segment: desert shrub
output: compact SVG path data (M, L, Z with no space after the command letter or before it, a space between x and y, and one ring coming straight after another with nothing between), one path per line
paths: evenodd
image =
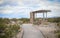
M58 18L48 18L47 20L50 22L56 22L56 23L60 22L60 17L56 17Z
M16 25L9 25L11 26L4 25L0 25L0 38L11 38L20 31L18 31L20 28L20 26ZM5 33L4 34L4 35L1 34Z
M55 35L56 33L57 38L60 38L60 30L54 31Z
M0 38L11 38L16 35L19 31L18 30L20 29L20 25L10 25L12 24L8 25L9 21L9 19L4 19L0 18Z
M22 21L24 23L29 23L30 21L30 19L28 18L22 18L18 20Z
M57 33L57 37L60 38L60 33Z
M60 22L56 24L58 25L57 26L60 28Z

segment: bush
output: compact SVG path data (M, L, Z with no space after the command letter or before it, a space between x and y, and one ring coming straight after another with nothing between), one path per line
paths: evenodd
M57 33L57 37L60 38L60 33Z
M19 32L17 31L21 28L20 27L19 25L8 25L10 26L5 25L1 24L3 25L0 24L0 38L11 38ZM4 35L1 34L5 33L4 34Z
M9 26L10 20L8 19L4 19L0 18L0 38L11 38L18 33L19 28L20 30L20 25L12 25L10 24Z
M58 38L60 38L60 30L56 30L58 31L54 31L54 32Z

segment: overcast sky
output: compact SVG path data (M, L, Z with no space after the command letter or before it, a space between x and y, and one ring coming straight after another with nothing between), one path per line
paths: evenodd
M29 18L30 17L30 13L31 11L40 10L45 10L43 9L47 10L51 10L51 12L48 12L48 17L60 17L60 0L0 0L0 17L6 18L4 17L9 18ZM42 17L42 14L37 14L37 17Z

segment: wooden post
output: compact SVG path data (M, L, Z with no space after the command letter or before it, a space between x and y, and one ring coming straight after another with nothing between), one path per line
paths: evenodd
M47 19L47 11L46 13L46 21Z
M30 15L30 23L32 23L33 25L34 21L34 13L31 12Z
M44 15L44 11L43 14L43 22L45 20Z

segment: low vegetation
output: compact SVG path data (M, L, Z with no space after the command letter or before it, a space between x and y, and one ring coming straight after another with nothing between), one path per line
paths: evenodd
M55 17L57 18L48 18L49 23L50 22L54 22L59 23L60 21L60 17Z
M19 31L20 27L19 25L20 24L25 23L30 23L30 19L28 18L23 18L17 19L13 18L13 19L4 18L0 18L0 38L11 38L19 32L18 29ZM53 23L57 23L58 28L60 28L60 17L58 18L49 18L47 19L48 21ZM56 30L58 31L55 31L55 35L56 34L58 38L60 38L60 30ZM11 20L15 22L15 24L12 25L11 22ZM20 22L19 22L19 24L18 24L16 24L17 21L22 21ZM39 19L41 19L39 18L37 19L35 19L35 21ZM36 23L35 22L35 24L36 24ZM45 22L45 24L46 24L46 23Z
M22 18L18 20L22 21L24 23L30 23L30 19L28 18Z
M58 30L54 31L55 34L57 38L60 38L60 30Z
M14 24L12 25L8 23L10 23L10 19L6 18L2 19L1 17L0 20L0 38L11 38L16 35L19 31L20 27L20 25Z
M54 31L55 35L58 37L56 38L60 38L60 17L56 17L58 18L50 18L46 19L49 21L47 22L56 23L58 28L58 29ZM48 23L45 23L46 26ZM37 20L40 18L36 19Z
M57 37L58 38L60 38L60 17L56 18L48 18L49 23L50 22L57 23L57 25L58 29L55 31L54 32Z
M58 24L57 22L58 30L55 31L55 33L57 37L58 38L60 38L60 21Z

